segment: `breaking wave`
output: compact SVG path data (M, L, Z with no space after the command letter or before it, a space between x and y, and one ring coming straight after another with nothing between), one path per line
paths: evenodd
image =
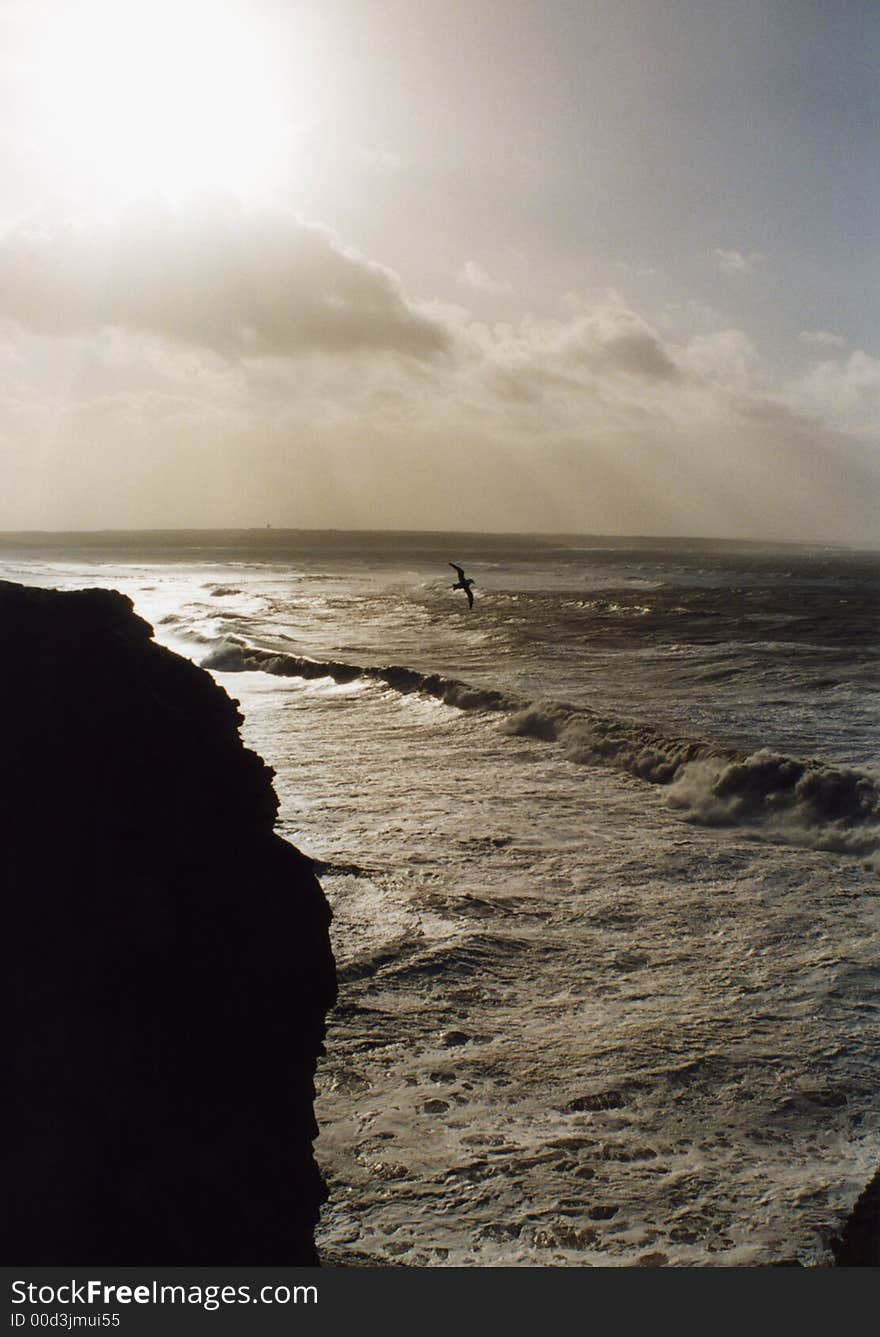
M557 744L577 764L611 766L666 789L665 802L689 821L711 826L744 827L786 843L859 855L872 855L880 851L880 775L866 769L835 765L816 759L804 761L764 748L748 753L700 740L669 737L648 725L561 702L538 703L438 674L428 674L403 666L371 666L278 653L227 640L201 661L203 667L228 672L255 670L280 676L314 680L328 677L341 685L360 679L386 686L402 694L422 694L462 710L502 713L501 733Z
M341 685L360 679L380 683L402 694L420 693L464 710L507 711L516 709L516 699L502 692L478 687L438 674L428 674L402 666L375 667L330 660L317 660L249 647L232 641L227 641L201 661L203 667L228 672L256 670L280 676L314 680L328 677Z
M530 704L511 715L500 727L507 734L559 742L571 759L582 764L605 764L615 766L649 782L663 785L671 783L682 766L714 754L711 744L693 740L668 738L650 727L619 717L607 716L582 708L558 704L540 705Z
M755 827L783 842L860 855L872 855L880 851L880 777L864 769L831 765L818 760L801 761L765 748L725 762L711 757L684 766L675 776L666 799L670 806L681 810L688 820L707 825Z

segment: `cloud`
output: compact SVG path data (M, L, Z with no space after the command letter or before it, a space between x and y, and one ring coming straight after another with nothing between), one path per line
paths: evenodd
M699 384L727 394L747 395L755 391L760 374L760 358L753 343L743 331L735 328L726 328L693 336L683 347L679 355L683 363Z
M472 326L469 332L473 354L479 357L490 381L505 398L528 401L560 392L570 404L573 396L595 403L609 398L640 400L644 394L677 383L681 374L673 345L664 342L657 329L635 312L613 291L597 302L587 302L576 294L567 294L564 301L571 314L565 320L525 318L517 325Z
M821 329L819 330L803 330L799 333L798 337L801 342L817 346L832 347L843 347L846 341L841 335Z
M621 372L647 379L674 380L679 377L679 369L656 335L649 332L636 331L617 335L605 344L603 356L607 365Z
M375 148L370 148L363 145L355 145L353 152L357 162L366 169L384 175L389 176L401 171L404 165L399 155L387 149Z
M423 359L442 353L450 342L444 325L419 309L405 295L395 273L343 247L329 231L308 225L281 211L246 212L233 208L218 207L187 215L163 209L132 214L112 225L91 228L18 226L0 235L0 315L38 333L67 334L113 327L157 335L214 350L227 357L293 356L308 353L392 352Z
M713 253L721 270L726 273L733 274L751 274L762 262L765 258L761 252L752 251L745 253L735 249L729 249L715 248Z
M804 376L788 381L781 395L782 400L796 412L800 412L840 430L859 435L868 434L873 442L880 427L880 360L856 349L845 361L828 360L815 364Z
M514 288L508 279L500 280L494 278L476 261L468 260L456 276L458 283L468 286L476 291L496 295L502 295L513 294Z
M615 268L628 277L639 278L657 277L660 271L653 266L638 264L622 260L615 260L613 263Z
M10 484L0 496L0 528L260 524L426 528L559 529L574 532L683 533L871 542L878 535L874 501L880 470L869 429L880 421L880 362L863 353L816 364L802 377L780 382L744 331L734 328L675 332L662 328L614 292L592 300L570 294L561 316L489 324L437 303L415 307L388 278L405 320L427 320L446 356L388 357L389 341L355 344L359 356L339 356L349 345L288 339L273 355L227 357L207 346L120 326L49 335L0 322L0 439ZM320 233L336 254L348 254Z

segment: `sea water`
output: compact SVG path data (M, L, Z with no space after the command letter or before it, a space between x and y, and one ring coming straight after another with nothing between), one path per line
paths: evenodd
M824 549L682 541L255 532L7 538L0 543L0 578L67 589L100 584L125 591L165 644L207 667L244 709L243 738L276 770L280 832L316 860L332 909L340 991L318 1076L318 1158L330 1188L318 1240L329 1256L436 1265L685 1265L828 1261L827 1243L880 1160L878 908L880 555ZM476 579L471 612L448 562Z

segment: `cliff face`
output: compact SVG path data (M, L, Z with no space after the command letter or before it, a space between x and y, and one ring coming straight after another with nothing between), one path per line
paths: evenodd
M836 1266L880 1266L880 1170L878 1170L860 1195L839 1237L831 1243Z
M151 642L151 630L118 592L57 593L0 583L0 699L3 711L0 789L0 861L14 1020L2 1181L12 1210L3 1259L15 1264L310 1264L317 1261L311 1234L325 1191L314 1161L313 1074L336 984L328 937L329 909L307 859L272 832L277 806L269 769L240 743L236 706L203 670Z

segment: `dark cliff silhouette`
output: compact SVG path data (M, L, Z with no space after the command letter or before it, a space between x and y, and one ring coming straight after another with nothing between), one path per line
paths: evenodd
M860 1195L839 1237L831 1242L831 1246L836 1266L880 1266L880 1171L879 1169Z
M326 1193L314 1160L313 1073L336 983L328 935L329 909L307 859L273 833L277 804L268 767L240 743L237 707L205 671L151 642L151 628L133 613L129 599L108 590L60 593L0 583L0 697L4 713L0 809L0 863L13 1025L1 1172L8 1212L2 1256L7 1264L315 1264L313 1228Z

